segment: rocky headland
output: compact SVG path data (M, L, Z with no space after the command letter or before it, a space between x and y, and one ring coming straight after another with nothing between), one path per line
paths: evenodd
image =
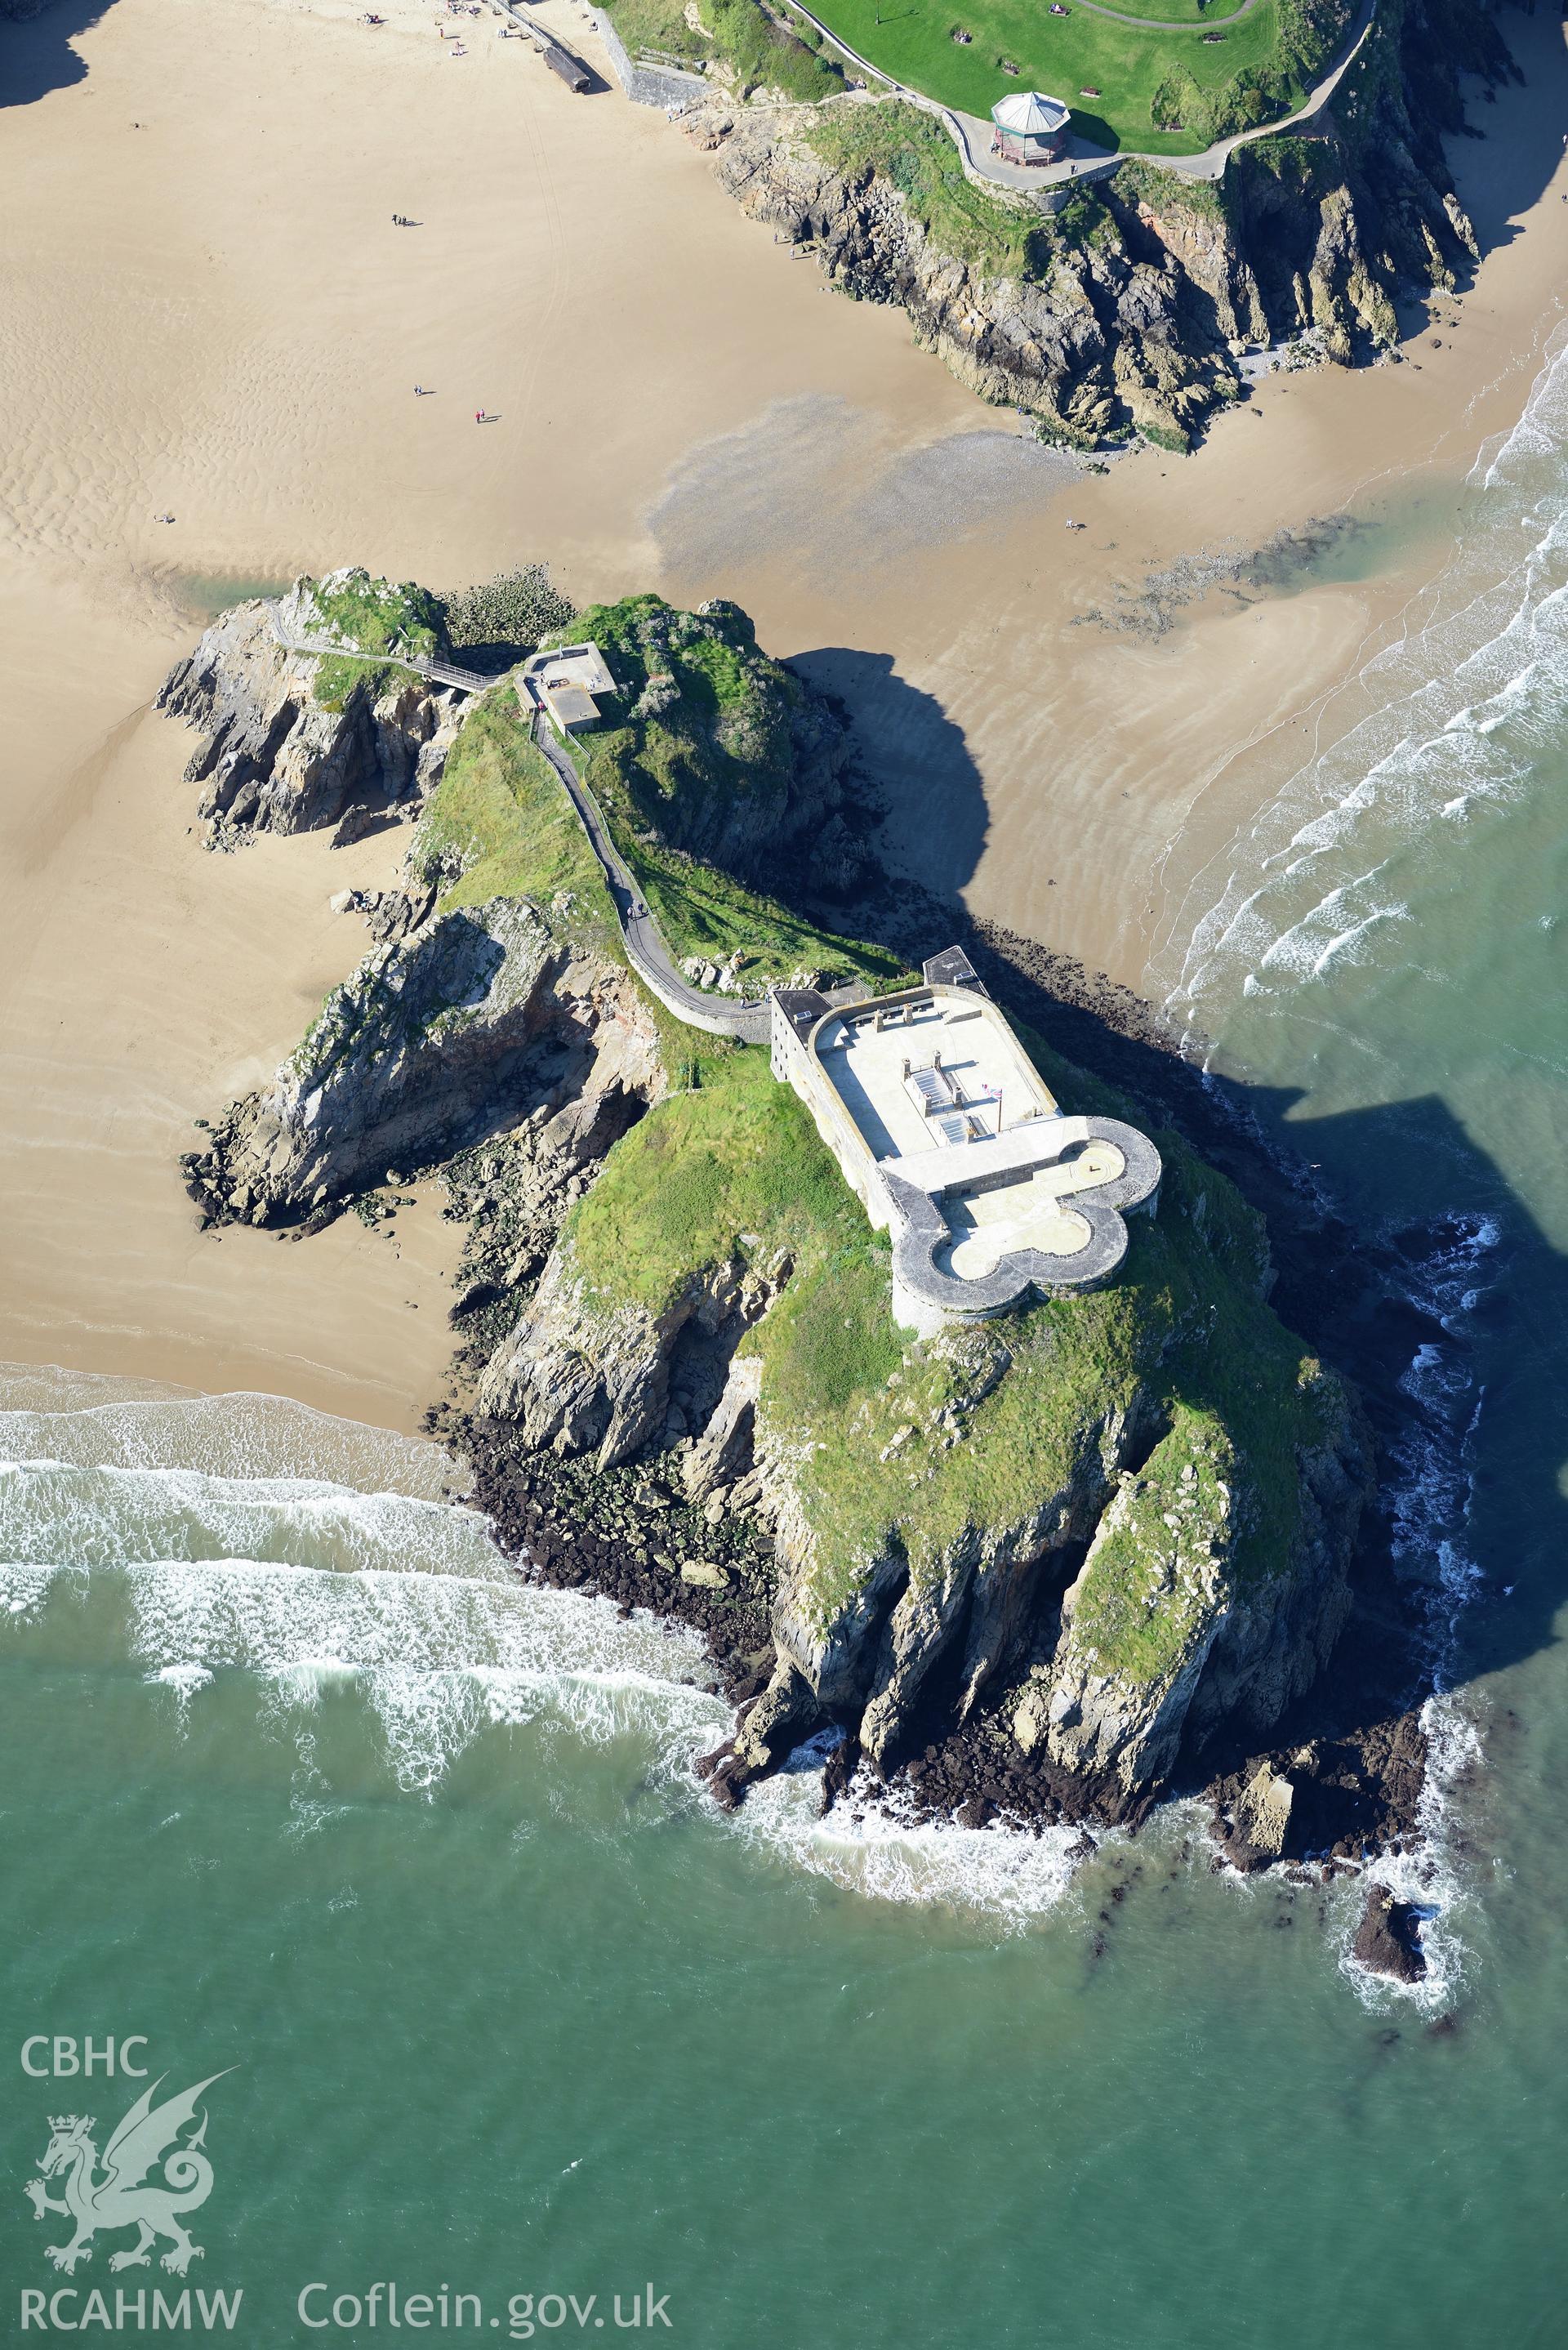
M1383 0L1368 38L1325 110L1310 123L1234 151L1219 181L1196 180L1141 159L1045 200L965 180L957 151L940 123L901 100L780 104L736 81L683 112L680 123L743 210L815 259L832 285L855 298L902 306L921 338L981 397L1032 414L1043 437L1086 450L1119 445L1137 433L1172 449L1188 446L1215 409L1247 397L1248 355L1290 346L1303 357L1356 365L1397 351L1398 302L1452 288L1478 255L1474 233L1456 193L1441 141L1467 129L1461 74L1490 88L1515 72L1492 15L1476 0ZM1345 9L1323 36L1344 37L1352 12Z
M259 605L226 613L166 687L162 704L199 727L192 764L214 846L238 849L250 833L411 819L402 888L353 901L374 941L272 1081L223 1110L183 1170L201 1215L305 1237L337 1212L394 1217L402 1184L436 1173L465 1230L452 1393L431 1414L520 1571L682 1617L706 1633L737 1711L734 1736L701 1767L724 1804L814 1736L828 1757L826 1801L898 1784L907 1804L966 1821L1137 1823L1168 1793L1207 1787L1231 1860L1355 1868L1369 1848L1412 1833L1423 1765L1409 1621L1393 1635L1375 1494L1378 1435L1350 1378L1277 1314L1278 1272L1259 1196L1303 1261L1292 1295L1321 1287L1334 1265L1291 1191L1196 1082L1146 1006L1017 939L968 930L973 956L1060 1099L1153 1129L1166 1165L1161 1199L1113 1284L920 1341L892 1322L887 1249L763 1052L680 1023L632 975L599 865L507 681L463 702L390 667L399 650L444 641L436 601L352 573L296 585L288 608L339 629L342 656L286 655ZM960 919L882 888L847 728L830 702L759 650L746 616L724 603L688 615L648 596L593 609L572 623L605 650L618 691L575 755L675 956L771 979L890 986Z

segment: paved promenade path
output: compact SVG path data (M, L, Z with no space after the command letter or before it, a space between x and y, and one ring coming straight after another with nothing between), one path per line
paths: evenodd
M1235 23L1245 16L1259 4L1259 0L1241 0L1241 5L1226 16L1181 20L1142 16L1106 5L1106 0L1072 0L1072 5L1134 26L1168 32L1188 32L1200 34Z
M611 837L596 800L542 714L535 713L533 739L552 765L579 818L605 877L630 963L640 978L677 1017L709 1033L733 1035L752 1043L767 1043L771 1016L766 1004L742 1004L697 990L679 972L655 920Z
M1310 120L1327 104L1370 33L1376 16L1376 0L1367 0L1341 57L1292 115L1217 141L1198 154L1177 155L1107 150L1071 137L1068 154L1056 163L1037 167L1013 165L991 153L991 122L944 106L901 83L854 50L802 0L788 0L793 11L816 26L849 61L883 84L888 95L910 103L941 120L962 155L968 176L1013 189L1044 190L1073 180L1088 182L1113 172L1124 161L1143 161L1190 181L1219 181L1231 154L1238 149ZM1200 25L1128 17L1107 6L1097 6L1096 12L1129 24L1167 32L1200 33L1235 18L1218 18ZM1246 0L1236 15L1247 14L1254 0ZM1075 5L1095 5L1095 0L1075 0Z

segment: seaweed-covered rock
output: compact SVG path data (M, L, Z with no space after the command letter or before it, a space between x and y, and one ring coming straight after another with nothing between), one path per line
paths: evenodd
M1419 1914L1413 1906L1397 1898L1386 1886L1376 1882L1370 1886L1353 1947L1355 1958L1368 1970L1408 1984L1422 1980L1428 1970L1418 1935Z

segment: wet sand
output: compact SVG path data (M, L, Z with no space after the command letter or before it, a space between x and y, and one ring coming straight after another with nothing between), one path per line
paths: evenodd
M1189 462L1149 452L1085 480L973 400L914 345L902 315L841 301L732 205L660 114L566 92L527 47L475 21L462 59L448 57L429 0L382 0L388 26L278 0L116 0L99 16L67 4L1 36L12 89L0 153L6 336L0 342L0 608L8 737L0 775L0 1355L212 1387L259 1386L390 1425L411 1426L444 1361L448 1228L423 1205L393 1243L348 1219L308 1244L198 1232L173 1170L192 1124L275 1064L365 941L325 904L332 889L389 875L400 835L337 852L304 839L212 858L192 835L184 733L145 706L203 615L236 588L351 560L446 588L540 556L578 598L644 585L746 601L766 641L846 691L894 795L893 845L913 868L993 915L1138 980L1187 847L1233 822L1232 762L1337 683L1438 561L1443 506L1484 432L1511 422L1558 310L1568 211L1552 192L1462 300L1460 328L1414 367L1274 381ZM1242 610L1211 594L1158 639L1073 621L1206 546L1242 546L1378 495L1423 513L1369 581L1305 585ZM1531 88L1481 113L1509 136L1459 147L1471 207L1501 219L1543 180L1567 114L1560 27L1507 19L1530 49ZM591 58L593 37L562 0L549 11Z

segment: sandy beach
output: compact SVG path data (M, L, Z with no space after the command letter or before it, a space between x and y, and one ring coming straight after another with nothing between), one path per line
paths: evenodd
M1273 379L1189 461L1147 452L1090 478L1021 438L915 348L904 316L838 300L721 194L702 158L657 113L567 93L526 47L476 21L458 58L428 0L381 0L387 26L291 0L67 0L26 26L0 27L11 102L3 110L0 577L8 733L0 775L0 1356L218 1388L257 1386L388 1425L412 1426L444 1363L449 1228L424 1200L390 1242L348 1218L308 1244L198 1233L173 1166L202 1118L276 1063L365 941L327 906L333 889L386 878L404 842L266 841L237 857L209 857L194 836L183 731L147 709L166 669L234 592L349 560L447 588L538 558L579 598L639 586L741 598L769 644L846 695L891 798L894 852L978 908L1138 983L1198 871L1333 690L1387 636L1443 558L1459 483L1482 437L1512 422L1562 311L1568 210L1560 201L1568 68L1556 19L1505 18L1529 79L1477 114L1493 136L1457 146L1462 192L1489 248L1475 285L1390 368ZM1189 566L1352 513L1363 561L1295 568L1282 590L1241 604ZM548 14L597 62L579 12L554 0Z

